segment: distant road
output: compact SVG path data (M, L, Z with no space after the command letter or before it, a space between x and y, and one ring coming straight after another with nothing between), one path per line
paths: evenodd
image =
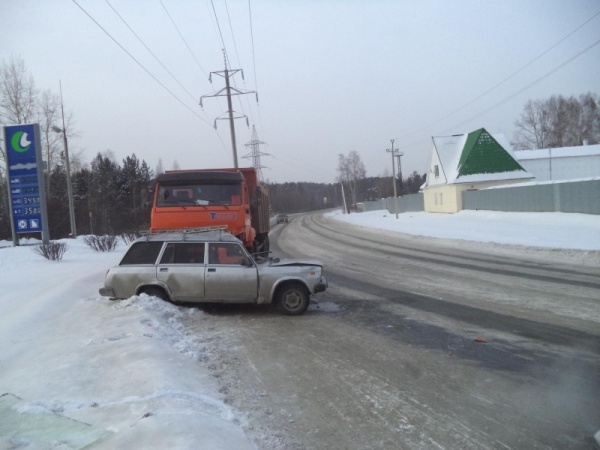
M232 405L247 415L250 433L262 448L318 449L322 448L373 449L405 448L409 449L590 448L593 433L600 427L600 267L581 263L583 255L424 238L354 227L316 214L294 216L289 223L274 226L270 239L274 252L323 260L330 287L303 317L289 318L264 309L215 309L213 330L196 329L215 334L214 349L220 363L215 371ZM190 328L201 326L190 321Z

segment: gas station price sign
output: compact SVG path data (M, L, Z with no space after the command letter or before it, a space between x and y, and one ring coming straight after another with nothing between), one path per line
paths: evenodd
M8 126L4 128L4 132L7 160L7 170L9 182L11 212L13 228L13 232L20 233L43 232L46 219L43 165L41 155L41 146L39 136L39 124L34 124Z

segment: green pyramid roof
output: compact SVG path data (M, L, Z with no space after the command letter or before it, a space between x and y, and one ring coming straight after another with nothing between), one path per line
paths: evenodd
M524 171L522 166L483 128L468 134L466 141L461 154L458 166L458 177L470 175L490 173L498 173L520 171Z

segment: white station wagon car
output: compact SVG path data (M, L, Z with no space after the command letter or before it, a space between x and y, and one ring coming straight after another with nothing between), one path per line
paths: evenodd
M259 304L274 303L281 312L288 315L299 315L305 313L310 301L310 295L325 291L327 287L327 281L322 273L322 264L317 261L282 260L270 258L253 258L246 250L240 240L222 230L197 233L178 232L149 235L134 241L119 264L108 271L100 295L116 299L128 298L143 293L174 302L244 303Z

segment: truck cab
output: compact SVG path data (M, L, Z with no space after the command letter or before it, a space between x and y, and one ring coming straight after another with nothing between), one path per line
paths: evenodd
M152 209L150 231L204 228L208 227L223 228L241 240L250 251L268 251L268 234L269 230L268 215L268 198L263 187L257 183L255 168L170 171L157 176Z

